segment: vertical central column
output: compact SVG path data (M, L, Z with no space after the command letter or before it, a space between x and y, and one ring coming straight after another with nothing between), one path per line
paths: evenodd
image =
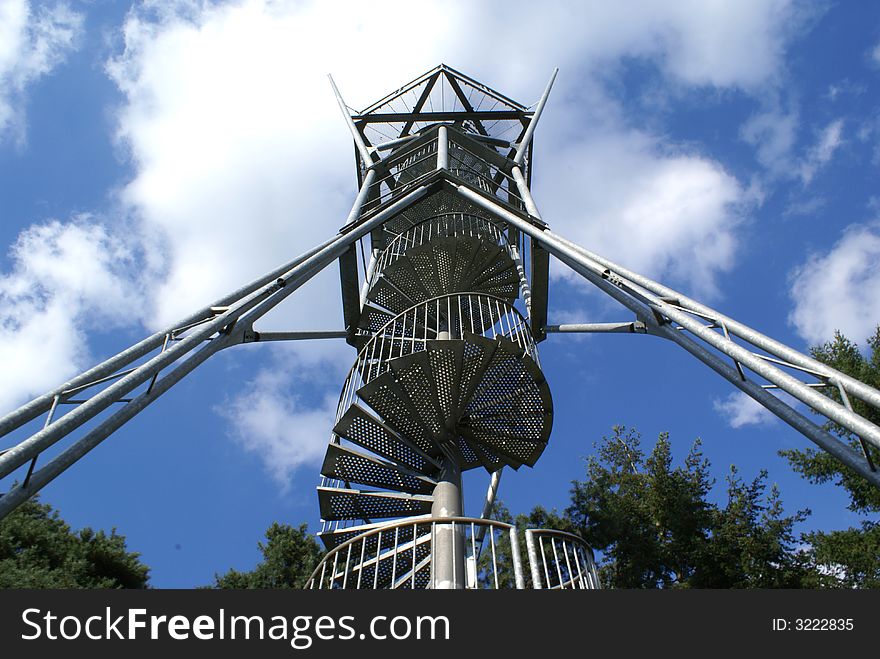
M433 589L464 589L466 581L464 529L461 524L436 524L434 529L433 548ZM461 490L461 473L458 463L447 457L444 462L443 475L433 490L432 517L461 517L463 513Z

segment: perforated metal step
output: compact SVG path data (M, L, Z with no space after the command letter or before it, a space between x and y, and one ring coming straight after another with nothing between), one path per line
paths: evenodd
M383 419L386 425L391 427L397 435L407 438L425 454L433 456L439 455L430 429L424 426L416 410L390 371L370 381L355 393L363 401Z
M432 494L436 481L435 481L393 464L353 450L338 444L329 444L321 471L322 475L349 483L354 483L410 493Z
M548 388L539 367L518 345L502 337L492 339L471 335L465 339L427 342L426 350L387 361L390 369L363 387L357 393L397 433L410 439L427 454L434 456L451 451L456 455L462 470L481 466L493 472L505 464L517 468L522 464L533 465L547 444L552 422L552 402Z
M319 505L322 519L330 521L336 520L359 519L367 520L409 516L430 513L433 497L422 495L413 495L401 493L379 492L327 487L318 487Z
M411 441L401 435L385 423L357 404L352 404L333 428L335 434L360 446L379 456L424 475L433 474L439 467L439 463Z
M372 285L368 294L368 301L394 314L401 313L413 305L434 297L453 292L470 292L491 294L510 302L518 296L520 281L516 267L507 249L473 236L459 237L439 236L424 244L411 247L383 270ZM375 316L376 308L365 309L359 328L374 332L383 320Z

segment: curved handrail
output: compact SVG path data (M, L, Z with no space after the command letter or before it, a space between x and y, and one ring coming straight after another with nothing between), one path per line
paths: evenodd
M350 370L341 393L337 413L337 421L354 401L356 389L387 371L389 360L422 351L429 341L437 340L442 332L449 332L448 339L463 339L472 334L492 339L500 337L512 341L539 365L536 345L525 317L507 300L491 294L467 292L444 294L424 301L395 316L378 329L364 345Z
M458 525L463 529L470 528L472 539L474 527L489 528L508 534L512 542L516 542L514 525L490 519L469 517L428 517L416 519L407 519L390 522L377 527L341 543L326 554L315 568L303 587L307 589L325 589L325 580L329 579L328 589L348 587L348 578L354 573L359 573L355 587L360 589L362 572L367 567L376 566L382 561L392 560L396 566L399 553L412 551L414 555L419 535L426 536L432 533L437 525ZM412 540L407 540L402 544L411 546L399 551L398 541L400 529L413 530ZM387 538L390 533L396 539L393 546L383 547L382 540L383 533ZM376 538L376 547L367 557L366 544L372 538ZM472 552L476 556L476 540L472 540ZM408 577L415 581L415 572L411 571ZM423 534L419 534L419 527L427 527ZM513 570L517 571L522 567L515 563ZM514 552L517 557L513 560L518 562L518 552ZM330 575L326 574L330 565ZM340 557L344 562L340 564Z
M437 214L416 223L397 235L386 247L377 259L376 267L373 277L373 282L378 275L410 249L428 243L436 237L445 236L457 237L466 236L476 236L489 235L495 243L503 247L510 247L504 232L499 224L481 216L460 211L452 211ZM444 233L438 228L437 232L425 231L435 225L439 225L442 221L453 225L453 231ZM457 231L456 221L461 223L461 231Z

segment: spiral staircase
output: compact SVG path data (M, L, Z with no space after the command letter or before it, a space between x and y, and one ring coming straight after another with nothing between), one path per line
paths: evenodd
M324 480L318 490L322 518L328 522L359 522L368 526L374 520L431 514L434 487L448 462L460 471L482 467L491 473L505 466L534 465L548 441L552 420L552 404L549 389L539 366L535 344L524 316L514 307L521 285L514 252L507 243L502 227L483 217L464 213L447 213L428 218L396 236L381 254L367 293L360 329L361 349L344 387L333 432L321 471ZM338 525L319 534L329 548L352 536L352 530Z
M317 490L322 523L319 536L329 551L308 584L320 588L470 588L491 573L497 586L505 580L498 572L499 556L506 551L515 566L515 588L524 583L516 534L510 525L483 518L464 518L461 494L461 472L482 468L496 479L504 467L534 466L548 444L554 414L551 395L540 366L535 342L543 337L531 329L531 286L537 272L545 293L538 303L540 328L546 319L546 262L533 252L527 265L522 255L531 244L503 218L456 192L462 186L535 223L515 189L515 163L491 134L467 112L445 114L450 120L428 123L368 158L362 149L357 178L366 192L361 221L380 216L384 219L371 233L371 264L362 263L365 279L358 293L355 281L359 271L354 248L340 262L348 340L359 351L343 387ZM546 570L546 587L594 587L598 584L590 548L569 538L553 550L556 568ZM524 119L526 109L516 104L506 111ZM381 102L360 116L366 117L384 108ZM392 124L404 136L413 125ZM452 70L442 66L433 81ZM365 139L369 122L359 129Z

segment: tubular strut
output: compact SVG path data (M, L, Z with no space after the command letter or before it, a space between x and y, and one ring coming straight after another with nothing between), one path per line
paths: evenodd
M333 238L175 325L157 333L49 392L24 405L0 419L0 436L6 435L45 412L53 412L58 402L79 403L71 412L45 424L43 428L0 454L0 479L30 461L31 467L24 483L17 484L0 497L0 520L68 468L212 355L229 346L254 340L253 323L335 260L351 245L404 207L425 195L425 188L413 190L385 209L362 222L357 221L373 177L367 175L343 230ZM40 454L119 401L125 404L40 468L32 470ZM69 397L90 387L113 382L86 400L74 401ZM162 347L161 352L132 367L128 366ZM147 389L129 398L124 397L149 381ZM266 338L301 338L294 336L270 336ZM168 338L176 339L170 348Z
M817 386L829 385L880 409L880 392L867 385L750 328L665 286L624 268L581 247L548 230L537 227L494 202L464 186L457 186L457 193L519 229L576 272L635 313L638 322L644 325L647 333L671 340L689 352L744 392L874 485L880 488L880 475L870 459L867 444L880 448L880 428L852 410L851 406L838 403L815 390ZM805 416L795 408L769 392L770 388L783 390L827 420L841 426L861 440L864 451L862 455ZM804 382L779 366L818 378L819 382ZM520 193L530 206L534 205L526 185L519 185ZM745 368L769 383L764 385L746 377Z

